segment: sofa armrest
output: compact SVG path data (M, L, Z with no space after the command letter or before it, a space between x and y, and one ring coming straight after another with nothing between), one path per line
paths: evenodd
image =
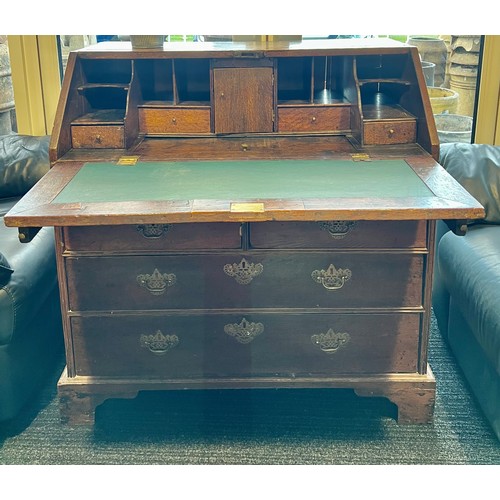
M22 196L49 170L50 166L48 154L50 136L32 136L13 134L8 135L0 136L0 198L6 198Z
M495 146L479 144L455 143L445 143L440 146L440 163L447 171L454 178L473 196L484 206L486 215L484 219L475 222L484 222L494 224L500 224L500 195L499 191L500 181L500 146Z

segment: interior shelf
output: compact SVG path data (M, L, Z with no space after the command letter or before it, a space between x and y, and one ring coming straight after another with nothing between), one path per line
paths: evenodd
M80 92L84 92L88 90L99 89L120 89L126 91L129 89L129 84L115 83L89 83L81 85L76 89Z
M157 108L159 109L175 107L175 108L184 107L194 107L198 108L203 107L210 108L210 101L184 101L176 102L172 99L168 100L151 100L145 101L137 106L139 107L146 108Z
M373 84L377 84L384 83L404 85L408 86L411 85L411 82L407 80L403 80L398 78L369 78L365 79L360 79L359 82L360 85Z
M364 120L395 120L402 119L415 118L413 115L400 106L396 104L392 105L380 105L368 104L362 106Z
M124 123L124 109L102 109L89 112L75 119L72 123L82 125L84 124L89 125L99 125L103 124L108 125L120 125Z

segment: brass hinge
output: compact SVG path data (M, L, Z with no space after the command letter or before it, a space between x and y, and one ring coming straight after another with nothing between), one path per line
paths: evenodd
M371 159L369 155L365 153L354 153L356 154L351 154L353 161L371 161Z
M123 156L118 159L117 164L117 165L121 165L125 166L130 165L134 165L138 162L139 158L139 156Z

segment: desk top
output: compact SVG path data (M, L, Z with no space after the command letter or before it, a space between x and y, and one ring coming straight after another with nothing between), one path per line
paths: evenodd
M434 195L404 160L381 160L366 162L357 162L346 160L263 160L259 161L207 161L143 162L125 166L109 162L86 163L51 203L96 203L142 201L176 201L187 202L198 199L213 200L227 200L234 202L269 199L282 200L325 198L384 198L429 197Z
M133 165L120 165L110 162L58 162L44 177L4 218L6 225L23 227L140 224L148 223L289 220L403 220L432 219L476 219L484 216L484 208L431 158L419 156L391 159L375 159L371 161L354 161L345 155L339 160L293 160L143 161Z

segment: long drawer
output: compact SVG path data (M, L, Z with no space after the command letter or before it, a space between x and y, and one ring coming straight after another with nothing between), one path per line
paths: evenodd
M417 371L420 314L274 314L244 314L139 316L135 315L117 317L109 316L71 317L71 323L76 375L119 377L197 378L206 377L299 376L326 376L330 374L356 374L412 372Z
M337 308L420 307L422 303L422 279L425 255L408 253L346 252L261 252L236 253L97 257L69 257L65 259L70 309L75 310L131 310L259 308Z

